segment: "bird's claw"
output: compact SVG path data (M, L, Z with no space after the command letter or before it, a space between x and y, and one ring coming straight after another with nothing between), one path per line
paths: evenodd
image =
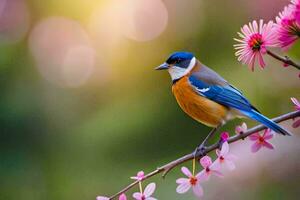
M194 152L194 157L198 157L198 156L202 157L206 155L206 151L207 147L203 145L201 145L197 147Z

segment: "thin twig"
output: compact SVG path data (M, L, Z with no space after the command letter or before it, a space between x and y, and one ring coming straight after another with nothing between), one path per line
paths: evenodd
M300 69L300 65L295 62L292 60L287 56L281 57L283 56L278 55L275 53L269 50L267 50L267 54L276 59L288 65L290 65L298 69L299 71Z
M164 178L167 174L169 172L174 168L179 165L194 158L194 152L191 153L183 156L162 166L151 172L146 175L145 176L143 180L149 179L149 178L161 173L163 173ZM238 135L233 136L228 139L228 143L232 143L241 140L250 135L262 130L268 128L261 124L250 129L249 129L245 132ZM300 116L300 111L294 111L277 117L272 119L273 121L277 123L291 119L293 119ZM117 197L123 193L124 193L133 187L138 184L139 181L135 181L130 184L117 193L108 198L111 200ZM219 143L217 142L210 146L205 149L205 154L206 154L218 148L219 147ZM201 158L201 153L203 152L199 152L196 156L197 158Z

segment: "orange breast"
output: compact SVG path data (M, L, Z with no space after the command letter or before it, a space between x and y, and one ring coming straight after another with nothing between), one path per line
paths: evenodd
M172 86L172 91L178 103L185 113L186 113L191 117L199 122L211 127L215 127L223 123L226 117L228 110L227 108L219 104L197 94L188 83L188 77L183 77Z

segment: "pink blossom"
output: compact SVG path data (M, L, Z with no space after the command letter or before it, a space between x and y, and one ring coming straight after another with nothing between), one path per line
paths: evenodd
M125 194L124 193L119 196L119 200L127 200L127 198Z
M235 165L233 161L236 159L236 156L232 154L229 153L229 146L228 142L224 142L220 151L218 148L216 151L216 153L218 157L214 163L212 165L217 167L218 168L223 165L228 166L226 167L230 170L234 170L235 169Z
M220 177L223 177L223 175L219 170L218 172L217 166L212 165L212 161L210 157L209 156L205 156L200 159L200 163L204 169L199 173L199 176L200 180L206 181L209 180L210 176L213 175Z
M276 24L275 26L278 43L278 44L283 50L287 50L288 49L293 45L295 41L299 39L300 35L300 8L299 1L294 1L295 4L291 4L285 7L283 11L279 13L279 15L276 19Z
M131 177L131 179L141 181L145 178L145 175L143 171L139 171L136 176Z
M109 200L109 198L104 196L98 196L97 195L96 200Z
M220 138L223 142L227 141L230 136L228 132L222 132Z
M103 196L100 196L96 197L96 200L111 200L107 197ZM119 200L127 200L127 198L125 194L124 193L119 196Z
M294 104L295 106L295 110L296 110L300 111L300 103L296 98L292 97L291 100ZM300 119L298 119L294 121L292 125L293 128L298 128L300 125Z
M247 64L253 72L255 63L258 60L260 67L264 68L266 64L265 63L263 57L267 52L267 47L272 47L276 45L276 37L274 33L274 29L273 24L275 24L271 21L266 24L263 23L263 19L259 21L259 25L255 19L253 22L243 26L238 34L240 37L240 39L233 39L240 43L233 45L237 51L234 55L238 56L238 61L240 61L244 64Z
M190 172L188 168L184 167L182 167L181 170L188 178L180 178L176 180L177 185L178 183L177 190L176 188L177 193L181 194L186 193L191 187L192 189L194 194L198 197L204 196L203 195L203 190L200 184L199 175L200 175L199 173L195 176Z
M296 98L292 97L291 100L294 104L295 106L295 110L296 110L300 111L300 103Z
M271 129L265 129L265 130L263 134L261 136L259 132L253 134L249 136L249 138L251 141L255 141L255 143L251 146L251 150L254 154L256 152L263 147L265 147L269 149L274 149L273 145L270 143L266 141L269 140L273 138L273 135Z
M247 130L247 125L244 121L240 126L236 126L235 131L236 134L241 134L246 132Z
M156 186L156 184L155 183L151 183L147 185L144 191L145 192L137 192L133 194L133 198L137 200L156 200L156 198L150 196L154 193Z
M294 15L297 22L300 24L300 0L292 0L292 2L295 7Z

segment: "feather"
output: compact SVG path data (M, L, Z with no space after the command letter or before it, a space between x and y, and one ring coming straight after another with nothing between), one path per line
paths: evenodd
M289 132L263 115L259 113L255 107L251 105L251 104L241 93L241 92L230 85L214 85L210 84L198 79L195 75L190 75L189 80L191 85L198 94L220 104L230 109L234 108L239 111L246 116L255 120L263 124L267 127L273 130L278 133L285 135L291 135Z

